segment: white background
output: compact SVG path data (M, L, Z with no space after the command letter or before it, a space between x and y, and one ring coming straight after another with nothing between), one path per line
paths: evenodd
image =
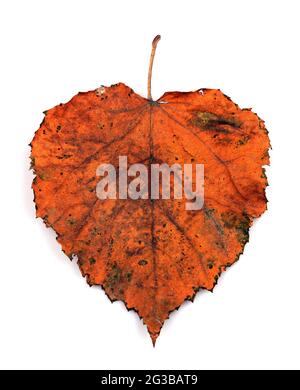
M0 330L0 369L122 369L126 368L221 369L259 369L300 368L300 327L299 182L300 112L299 1L187 1L115 1L1 1L0 20L1 169ZM166 322L154 350L145 328L134 312L127 312L121 302L112 304L99 288L89 288L76 266L63 255L52 231L36 220L32 192L30 187L33 176L29 169L29 143L43 118L43 111L69 99L79 91L84 91L122 81L145 97L148 61L152 39L157 33L162 35L154 64L153 97L157 98L169 89L187 91L202 87L219 88L242 107L252 107L266 122L272 142L271 167L267 170L270 186L267 191L269 201L268 210L251 229L250 241L239 261L222 276L213 294L206 292L199 293L194 303L186 303Z

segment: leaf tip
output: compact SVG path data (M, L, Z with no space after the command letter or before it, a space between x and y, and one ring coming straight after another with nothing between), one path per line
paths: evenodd
M155 348L157 337L158 339L158 335L157 333L153 334L155 333L150 333L150 335L152 342L153 348Z

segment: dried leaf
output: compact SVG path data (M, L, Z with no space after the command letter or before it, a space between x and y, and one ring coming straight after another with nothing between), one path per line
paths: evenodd
M268 150L270 145L264 122L249 109L241 109L219 90L203 89L192 92L168 92L156 101L139 96L128 87L121 83L76 95L68 103L59 105L48 111L32 142L32 165L36 175L33 184L37 217L41 217L47 225L55 230L63 251L71 258L77 254L80 269L90 285L101 285L111 300L122 300L128 309L134 309L144 321L154 343L170 313L188 299L192 300L199 289L212 290L221 272L237 260L249 238L249 230L254 218L259 217L266 209L265 188L267 184L263 166L269 163ZM140 162L149 166L154 163L180 164L189 163L202 163L205 168L205 193L203 209L195 211L186 211L186 199L136 199L115 199L100 200L95 193L99 178L96 174L97 167L102 163L110 163L118 167L118 156L128 156L128 165Z

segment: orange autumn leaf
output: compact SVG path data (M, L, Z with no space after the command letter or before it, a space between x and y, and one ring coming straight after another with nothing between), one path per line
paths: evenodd
M202 89L192 92L168 92L155 102L151 97L151 70L148 85L148 99L142 97L122 83L75 95L68 103L59 105L47 111L45 117L32 142L32 165L36 176L33 183L37 217L42 218L47 226L54 229L64 252L71 258L76 255L81 272L90 285L101 285L111 301L122 300L128 309L134 309L146 325L154 344L164 322L172 311L180 306L187 299L192 300L199 289L212 290L221 272L237 260L249 238L249 229L254 219L260 216L266 209L265 189L267 184L263 166L269 163L268 150L270 145L264 122L249 109L241 109L219 90L211 89ZM186 210L186 199L110 199L102 200L97 197L96 189L99 178L96 173L98 165L108 162L118 168L119 156L127 156L129 165L141 162L150 168L151 164L204 164L204 203L201 210ZM153 55L150 66L152 71Z

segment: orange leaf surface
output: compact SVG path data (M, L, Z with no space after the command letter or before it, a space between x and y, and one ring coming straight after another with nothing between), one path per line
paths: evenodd
M37 217L41 217L47 225L55 230L63 251L71 258L76 254L80 269L90 285L101 285L111 301L122 300L128 309L134 309L146 325L154 343L170 313L188 299L192 300L199 289L212 290L221 272L237 260L248 240L248 232L254 218L259 217L266 209L265 189L267 184L263 166L269 163L268 150L270 145L264 122L249 109L241 109L219 90L205 89L189 92L168 92L156 101L139 96L128 87L121 83L76 95L68 103L59 105L47 111L45 117L32 142L32 165L36 176L33 183ZM109 163L118 167L118 156L128 156L128 164L141 163L149 166L154 163L180 164L191 163L204 163L205 174L204 187L205 191L204 204L201 210L189 211L185 209L186 199L112 199L100 200L95 193L99 178L96 174L97 167L102 163Z

